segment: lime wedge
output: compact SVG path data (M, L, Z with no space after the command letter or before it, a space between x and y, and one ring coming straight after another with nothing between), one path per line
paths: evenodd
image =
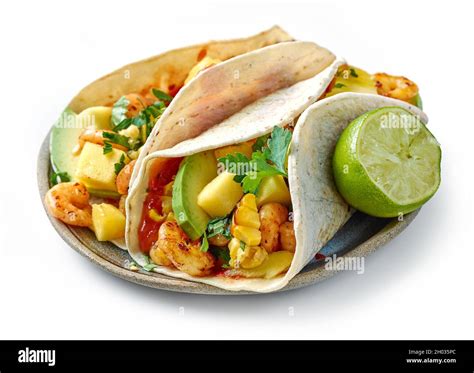
M381 217L393 217L408 213L418 208L434 195L440 185L440 172L441 150L438 142L416 115L398 107L386 107L371 111L355 119L343 132L337 143L333 160L333 167L336 185L340 193L351 206L370 215Z

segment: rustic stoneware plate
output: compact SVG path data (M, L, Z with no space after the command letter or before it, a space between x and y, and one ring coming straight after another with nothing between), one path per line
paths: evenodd
M171 291L202 294L223 295L232 295L251 294L246 292L233 292L220 289L212 286L174 278L159 274L142 270L134 271L129 269L132 260L128 253L111 244L97 241L94 235L88 228L74 228L66 225L55 219L50 217L50 221L63 240L75 250L103 269L122 279L146 286ZM320 253L326 256L332 256L333 254L358 257L366 256L392 239L406 228L416 217L418 210L406 216L402 222L397 219L384 219L376 218L357 212L352 217L325 246ZM334 275L338 271L326 270L324 266L324 260L313 260L295 277L289 283L282 291L299 288L317 283ZM50 137L48 133L41 147L38 159L37 176L40 195L42 200L50 187L49 182L49 176L51 171L49 145Z

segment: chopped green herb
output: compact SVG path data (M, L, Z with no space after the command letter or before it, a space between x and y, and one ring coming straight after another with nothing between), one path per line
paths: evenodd
M153 270L153 269L157 267L158 266L153 263L149 263L144 266L143 267L144 270L149 272Z
M346 86L345 84L341 83L337 83L333 86L336 88L342 88Z
M290 131L276 126L267 142L268 146L264 151L254 151L250 160L244 155L240 153L230 154L225 157L219 158L219 162L222 162L225 166L226 170L235 174L234 180L242 184L243 189L245 193L251 193L255 194L258 190L260 183L264 177L278 175L287 176L285 165L288 150L292 135Z
M262 150L267 144L268 139L270 135L268 134L266 135L260 136L253 145L253 147L252 147L254 152L257 151L262 151Z
M122 154L120 158L119 162L114 164L115 173L117 176L124 167L125 165L125 154Z
M230 268L229 263L231 258L230 257L230 252L228 248L226 247L216 247L214 246L210 248L211 252L218 260L222 261L222 268Z
M358 74L356 72L354 68L350 68L350 75L353 77L358 78Z
M133 146L131 142L129 137L118 134L117 133L109 132L104 131L102 134L103 138L104 138L110 141L108 142L114 143L120 145L129 149L133 149Z
M240 249L243 251L245 251L246 247L245 243L242 241L240 241Z
M123 96L118 100L117 100L113 106L112 110L111 121L114 127L118 125L125 119L126 119L126 114L128 110L128 106L131 102L124 96Z
M201 244L200 249L203 252L207 252L209 248L209 244L207 238L206 233L204 233Z
M122 130L126 129L132 124L133 120L130 118L125 118L117 125L113 128L114 133L115 132L118 132Z
M221 218L215 218L209 221L206 231L207 233L207 238L210 238L215 236L219 234L221 234L228 239L232 238L231 237L230 232L230 218L228 217L225 217Z
M105 155L111 152L112 152L113 148L111 143L107 141L104 142L103 150L103 154Z
M172 97L164 92L160 90L153 88L152 87L152 92L154 96L158 98L159 100L168 101L172 101L173 97Z
M291 142L292 133L288 130L280 127L275 127L272 132L270 139L268 141L268 147L264 153L268 160L272 161L277 168L282 172L286 174L285 164L286 162L286 158L290 142Z
M239 153L235 153L233 154L229 154L224 157L219 158L218 161L224 165L225 165L227 171L231 172L235 174L234 181L241 183L247 172L251 170L252 166L251 162L246 155Z
M50 176L50 184L53 185L53 186L63 182L69 182L71 179L68 173L66 172L52 172Z

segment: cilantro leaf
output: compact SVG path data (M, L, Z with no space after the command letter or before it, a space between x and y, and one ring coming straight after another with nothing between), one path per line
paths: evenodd
M350 75L353 77L357 78L359 77L354 68L350 68Z
M53 185L53 186L59 184L57 183L68 182L72 180L67 172L52 172L50 176L50 184Z
M288 130L281 127L274 127L270 138L268 141L268 147L265 151L265 155L268 160L272 161L277 168L286 176L286 171L285 167L286 159L287 154L292 135L291 131Z
M168 101L172 101L173 97L172 97L164 92L160 90L153 88L152 87L152 92L154 96L158 98L159 100Z
M124 119L112 129L114 132L118 132L122 130L127 129L131 125L133 121L132 118L126 118Z
M228 172L235 174L234 181L241 183L243 179L248 172L252 170L252 166L251 162L247 157L247 156L241 153L236 153L232 154L229 154L224 157L219 158L218 162L222 164Z
M336 88L342 88L346 86L345 84L341 83L337 83L333 86Z
M113 148L112 149L112 144L110 142L106 141L104 143L103 150L103 154L105 155L111 152L112 152Z
M211 247L210 249L212 254L219 260L223 263L221 266L223 268L230 268L229 263L231 258L230 257L230 252L228 248L224 247Z
M117 126L119 124L125 119L126 119L126 114L128 110L128 106L131 102L124 96L123 96L118 100L117 100L113 106L112 110L111 121L113 125L113 126Z
M204 233L201 244L200 249L200 251L205 252L207 252L209 248L209 244L208 242L206 233Z
M115 173L117 176L124 167L125 165L125 155L123 152L120 158L119 162L114 164Z
M270 135L268 134L266 135L260 136L253 145L252 149L254 150L252 151L262 151L263 149L267 144L268 139Z
M103 138L109 140L108 142L114 143L122 146L128 149L132 149L133 147L130 141L130 138L116 133L103 131L102 134Z
M221 234L228 239L232 238L231 237L230 232L230 218L228 217L224 217L222 218L215 218L209 221L209 222L206 229L207 233L207 237L210 238L215 236L219 234Z
M281 175L286 176L286 173L280 170L274 166L269 164L265 154L261 152L253 152L252 157L253 167L254 171L247 173L242 180L242 186L245 193L249 193L256 194L259 186L263 178L268 176Z

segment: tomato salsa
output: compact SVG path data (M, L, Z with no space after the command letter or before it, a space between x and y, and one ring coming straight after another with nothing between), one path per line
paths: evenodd
M138 231L138 235L141 251L147 255L158 237L158 231L162 223L154 220L149 216L149 212L153 209L161 215L163 213L162 208L162 197L164 193L164 187L172 181L179 168L182 158L172 158L168 159L157 159L151 167L149 183L146 198L144 202L144 206Z

